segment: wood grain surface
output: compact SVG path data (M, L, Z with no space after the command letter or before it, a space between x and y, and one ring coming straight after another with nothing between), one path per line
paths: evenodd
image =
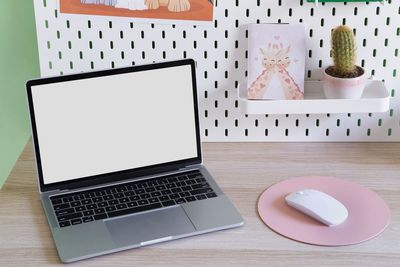
M206 165L224 191L229 196L245 219L245 226L238 228L126 251L74 263L68 266L219 266L360 266L400 266L400 143L205 143L203 147L203 154ZM256 207L257 198L266 188L275 183L291 177L306 175L324 175L340 177L367 186L383 197L390 207L392 214L391 223L384 233L372 240L358 245L342 247L322 247L308 245L289 240L273 232L262 223L257 214ZM29 142L4 187L0 192L0 266L52 266L60 264L47 222L39 200L32 144Z

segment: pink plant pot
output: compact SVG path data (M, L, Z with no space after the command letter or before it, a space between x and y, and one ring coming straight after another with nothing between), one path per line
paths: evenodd
M355 78L342 78L334 77L328 74L324 70L323 83L323 87L324 93L326 98L331 99L358 99L362 96L365 86L366 77L365 72L360 76Z

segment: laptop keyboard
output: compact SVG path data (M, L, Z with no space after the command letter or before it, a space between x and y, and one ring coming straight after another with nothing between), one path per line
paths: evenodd
M181 204L188 202L197 201L217 197L217 195L200 172L196 171L185 173L181 173L173 176L159 177L143 181L122 184L68 194L59 195L50 197L50 199L60 227L64 227L130 214Z

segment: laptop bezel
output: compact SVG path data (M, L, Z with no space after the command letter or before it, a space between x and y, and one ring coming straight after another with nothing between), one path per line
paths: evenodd
M202 163L200 132L197 91L196 72L195 61L191 59L174 61L129 67L107 70L61 76L31 80L26 83L26 88L34 148L36 158L37 172L39 183L39 188L41 192L45 192L59 190L73 189L94 186L103 184L119 182L125 180L138 178L181 169L185 167ZM191 67L194 109L196 133L197 153L197 157L143 167L90 176L78 178L72 180L48 184L44 183L40 153L40 147L36 125L35 114L32 93L32 87L40 85L100 77L136 72L174 67L190 65Z

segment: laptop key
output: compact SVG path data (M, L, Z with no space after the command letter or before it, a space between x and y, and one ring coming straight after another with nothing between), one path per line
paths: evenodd
M71 207L74 207L81 206L81 202L79 201L75 201L70 203Z
M139 199L138 204L141 206L149 204L148 200L144 199L140 200Z
M115 193L117 192L115 191L114 193L112 189L107 189L105 190L108 195Z
M122 193L117 193L113 195L115 199L123 198L124 196L124 194Z
M188 202L191 202L196 200L197 199L193 196L189 196L191 197L187 197L184 199Z
M168 201L170 198L167 196L160 196L159 199L161 201Z
M151 187L158 185L158 182L154 180L152 181L147 182L147 185Z
M138 186L137 187L141 189L143 189L147 187L147 184L145 183L141 183L136 185Z
M94 220L98 220L105 219L107 218L107 214L105 213L101 213L103 214L98 214L93 216Z
M84 205L91 204L92 202L92 200L90 199L84 199L86 200L82 200L81 203Z
M149 187L144 190L148 193L154 192L157 190L153 187Z
M162 202L163 207L166 207L175 205L175 201L171 200L167 201Z
M168 195L172 193L171 190L163 190L160 192L164 195Z
M183 186L181 189L184 191L188 191L192 190L191 186Z
M138 206L138 203L134 201L135 202L131 202L127 203L127 205L129 208Z
M90 222L94 220L92 216L88 216L90 217L83 217L82 220L84 223Z
M94 210L95 214L100 214L105 212L105 209L103 208L99 208Z
M118 200L111 200L109 201L108 202L109 205L114 205L119 204Z
M61 221L65 221L74 219L82 217L82 213L80 212L76 213L60 216L56 218L58 219L56 220Z
M82 222L83 221L79 218L80 219L75 219L71 220L71 224L74 225L81 224Z
M173 194L169 195L170 199L175 199L180 198L179 194Z
M75 211L77 212L86 210L85 206L77 206L79 207L75 207Z
M114 199L113 195L105 195L107 196L103 196L103 198L105 201Z
M88 199L92 197L91 195L90 197L90 193L85 193L83 194L86 200L87 199Z
M196 181L192 180L187 180L186 183L187 185L191 185L196 184Z
M137 185L133 184L129 185L126 187L130 190L134 190L138 189Z
M121 187L116 188L117 192L119 193L127 191L127 189L123 186Z
M140 199L140 197L136 195L134 196L129 197L130 201L136 201Z
M106 193L105 191L96 191L95 194L97 197L100 197L107 194Z
M196 199L199 200L207 199L206 195L202 194L203 195L198 195L197 194Z
M188 192L182 192L178 194L182 197L189 197L190 195L190 193Z
M85 199L86 198L82 195L76 195L72 198L74 198L75 201L76 199L76 201Z
M97 205L95 204L88 204L90 205L86 205L86 209L91 210L97 208Z
M206 188L210 187L208 183L205 182L205 183L198 184L192 185L192 189L199 189Z
M124 203L129 202L129 198L121 198L120 200L119 198L119 203Z
M123 194L127 197L132 196L135 194L133 191L132 191L128 191Z
M156 189L160 191L163 190L167 189L166 188L166 186L162 185L158 185L160 186L156 186Z
M177 186L173 183L169 183L171 184L166 184L166 188L170 189L175 187Z
M163 178L156 178L155 182L154 183L155 188L156 186L163 185L167 182L167 180Z
M161 196L161 192L157 192L159 191L151 193L152 198L153 197L156 197Z
M62 204L62 199L60 198L58 199L51 199L51 201L53 205Z
M66 203L62 204L53 206L54 210L56 211L68 208L70 208L70 204L69 203Z
M141 200L142 199L146 199L150 198L150 194L147 193L145 194L140 195Z
M120 204L116 205L116 208L119 209L126 209L127 207L127 205L125 204Z
M179 181L178 180L178 179L174 177L170 177L172 178L167 178L167 181L171 183Z
M63 222L59 222L59 226L62 227L70 226L72 224L68 221L61 221Z
M180 188L174 188L170 190L173 192L171 193L177 193L182 192L182 189Z
M182 204L186 202L184 198L180 198L175 200L177 204Z
M186 182L184 181L180 181L182 182L176 182L176 185L175 188L176 186L181 187L186 186Z
M70 197L64 197L63 200L64 203L71 202L73 201L73 197L69 196Z
M151 198L148 200L150 203L154 203L158 202L158 199L157 198Z
M197 178L194 180L198 183L201 183L207 180L204 179L206 178Z
M131 208L116 211L107 213L109 218L130 214L141 212L154 209L160 208L163 206L159 203L155 203L153 204L142 206Z
M106 202L101 202L97 203L97 205L99 208L102 207L108 206L108 203Z
M94 211L92 210L85 210L87 211L83 211L83 215L85 216L89 216L94 214Z
M211 193L206 194L206 196L209 198L213 198L218 196L213 192Z
M200 189L192 190L190 191L191 195L203 194L212 193L213 193L213 190L210 188L203 188L205 189Z
M183 186L187 185L187 180L182 180L184 181L180 181L176 182L176 185L179 186Z
M116 209L116 207L114 206L109 206L105 208L106 212L115 211Z
M98 197L91 198L93 199L91 200L95 203L99 202L103 202L104 201L102 197L100 196Z
M55 212L56 214L56 216L60 216L70 214L75 213L75 209L73 208L70 208L61 210Z
M138 189L134 191L136 195L137 194L138 195L146 193L145 192L145 190L143 189Z

